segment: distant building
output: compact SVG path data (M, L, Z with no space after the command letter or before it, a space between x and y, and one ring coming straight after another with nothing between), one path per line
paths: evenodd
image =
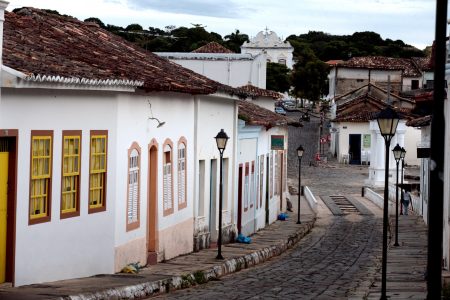
M334 99L355 89L357 89L370 83L387 90L389 85L390 92L396 94L402 92L424 88L432 88L433 84L433 75L429 63L429 58L414 58L410 59L375 56L367 56L365 57L355 57L345 61L337 60L333 60L326 62L330 66L329 81L329 98Z
M215 42L211 42L191 52L157 52L156 54L193 71L221 83L234 87L239 87L249 84L264 89L266 88L266 59L264 54L260 52L253 54L249 54L235 53L221 45Z
M260 31L256 36L249 41L251 42L245 42L241 47L241 53L249 53L253 55L256 55L262 52L266 54L267 58L267 62L271 62L278 63L285 65L290 69L294 68L293 67L293 53L294 49L288 41L282 41L274 31L270 31L267 27L264 31Z

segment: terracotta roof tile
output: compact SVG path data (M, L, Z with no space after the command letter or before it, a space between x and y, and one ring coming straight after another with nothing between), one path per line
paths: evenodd
M407 126L416 127L429 126L431 123L432 116L431 115L427 115L427 116L420 117L409 120L406 124Z
M71 17L57 15L33 8L23 8L14 12L5 12L3 63L7 66L24 73L31 78L64 78L72 79L76 78L94 82L98 80L102 81L108 80L140 82L141 87L148 91L170 91L194 94L210 94L222 89L223 85L151 53L91 23L85 23Z
M267 129L277 126L285 126L290 125L298 127L303 126L300 122L261 107L248 101L242 100L237 100L238 104L239 112L238 110L239 119L244 120L247 124L252 125L256 125L263 126Z
M260 97L270 97L276 100L284 98L283 97L283 95L275 91L264 89L259 88L250 84L247 84L247 85L236 88L246 94L253 98Z
M234 52L220 44L216 42L211 42L207 44L192 51L194 53L234 53Z
M365 57L354 57L346 61L337 64L337 66L353 68L365 68L374 69L397 70L403 70L405 76L410 77L417 77L421 76L420 70L411 59L397 58L386 57L378 56L367 56Z

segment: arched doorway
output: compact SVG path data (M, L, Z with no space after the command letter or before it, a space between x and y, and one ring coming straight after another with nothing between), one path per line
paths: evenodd
M157 230L158 218L158 153L158 144L154 138L149 145L148 156L149 154L148 183L148 191L147 230L147 264L157 264L158 240L158 234Z

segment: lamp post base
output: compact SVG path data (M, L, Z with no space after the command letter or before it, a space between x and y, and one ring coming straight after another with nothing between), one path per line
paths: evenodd
M397 243L395 243L394 246L399 247L397 246L401 246Z
M297 221L296 225L297 224L301 224L301 221Z
M220 260L224 260L224 257L220 254L218 255L217 255L216 259Z

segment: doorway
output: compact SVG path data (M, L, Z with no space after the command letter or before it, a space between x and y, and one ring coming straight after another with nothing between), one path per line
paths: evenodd
M15 210L16 194L16 176L17 154L17 130L11 131L7 130L3 130L3 134L10 134L7 136L0 134L0 283L11 282L14 286L14 267L15 233L15 220L16 214ZM12 132L14 136L10 136Z
M267 155L266 168L266 180L265 199L265 221L266 227L269 223L269 191L270 177L270 165L269 155Z
M151 144L149 146L149 165L148 169L149 174L148 179L148 209L147 218L148 222L147 239L147 264L153 265L157 263L158 237L157 229L158 215L158 208L157 203L158 199L157 195L158 185L158 149L156 141L152 140Z
M237 226L238 234L240 234L242 229L242 203L243 199L242 195L243 185L242 187L243 173L243 164L239 164L238 183L238 211Z
M217 159L211 159L210 164L210 204L209 221L210 235L212 241L217 241L218 237L217 218L218 213L217 202L218 187L217 182L217 175L218 171L217 166Z
M349 148L350 160L350 164L361 164L361 135L359 134L349 134Z

